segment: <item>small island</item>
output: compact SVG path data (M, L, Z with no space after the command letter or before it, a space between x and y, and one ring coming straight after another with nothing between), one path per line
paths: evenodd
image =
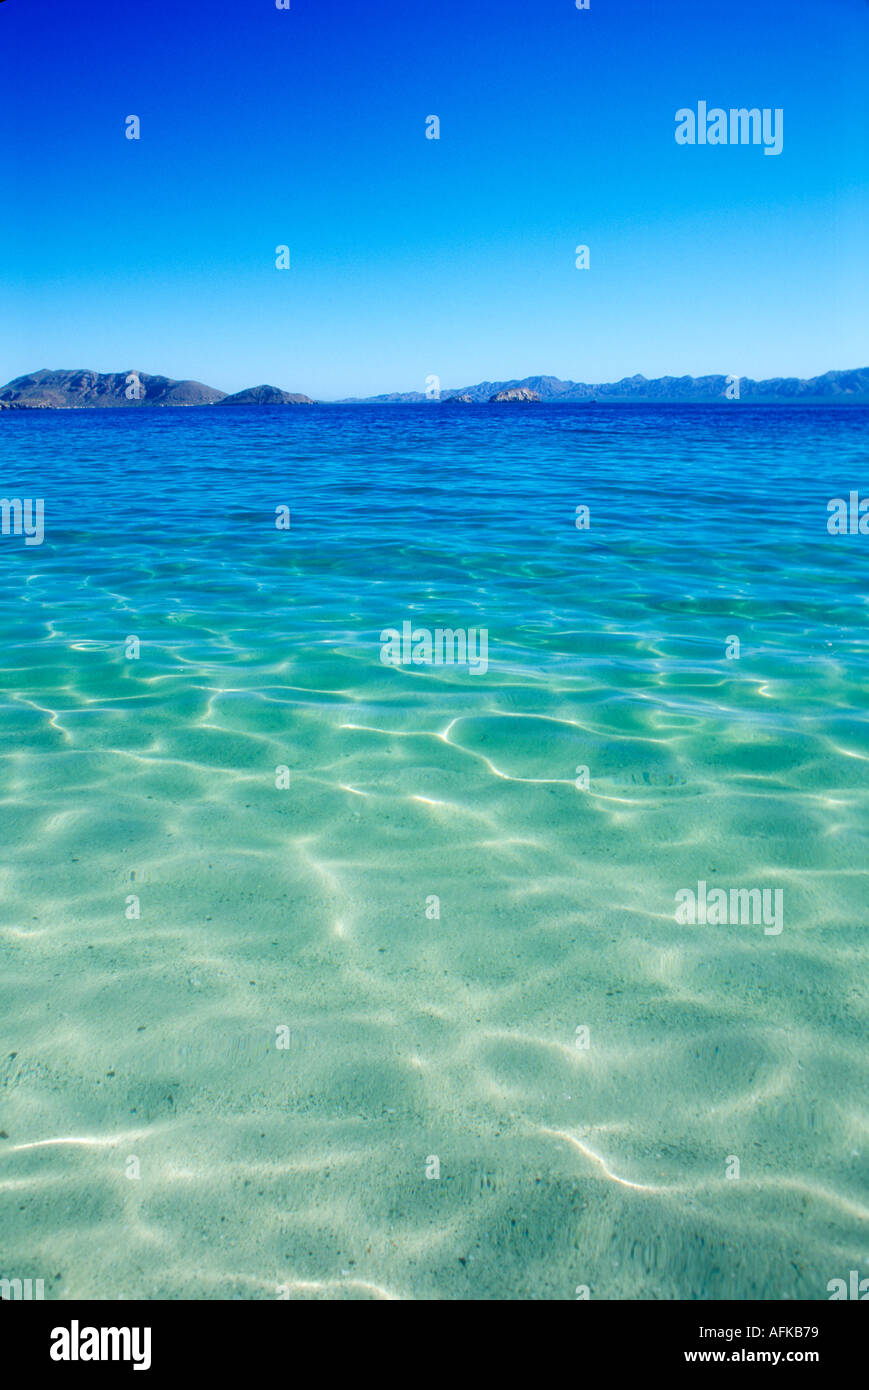
M223 397L217 404L224 406L270 405L311 405L316 404L311 398L303 394L287 392L269 385L260 385Z
M502 390L490 397L490 403L541 403L541 397L539 393L526 387L514 387Z

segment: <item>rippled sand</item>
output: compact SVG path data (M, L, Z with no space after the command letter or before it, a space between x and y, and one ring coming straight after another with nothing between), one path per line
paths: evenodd
M57 1298L573 1298L581 1285L595 1298L827 1298L827 1282L867 1263L867 591L869 540L826 535L826 500L858 485L867 411L578 409L453 414L397 409L53 414L1 421L6 494L46 497L46 543L37 549L0 537L2 887L3 1041L0 1069L1 1275L40 1278ZM489 629L489 672L382 665L379 634L403 621ZM676 925L673 895L696 884L784 889L784 928ZM274 508L292 506L292 530L274 530ZM592 530L575 530L576 504L592 506ZM724 658L729 635L743 642L739 661Z

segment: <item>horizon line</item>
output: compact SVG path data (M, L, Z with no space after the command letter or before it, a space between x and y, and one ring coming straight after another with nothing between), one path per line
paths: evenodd
M558 376L550 372L529 373L521 377L483 379L458 386L442 387L435 373L426 379L426 389L389 389L368 395L343 395L339 397L308 397L313 404L352 404L375 403L437 404L465 392L491 387L495 391L521 388L527 382L552 382L566 387L605 391L629 382L660 383L721 381L760 385L795 382L807 384L838 376L869 372L869 365L843 368L833 368L809 377L790 375L758 377L721 372L666 374L653 377L637 372L606 381L590 381ZM41 367L12 377L0 387L0 392L4 392L19 382L42 375L87 374L103 378L135 376L170 382L175 385L192 384L219 393L225 398L261 389L281 391L285 394L307 395L296 387L289 389L262 382L230 392L213 386L197 377L172 377L162 373L131 367L115 371L100 371L92 367L54 368ZM415 399L402 401L388 398L410 397ZM541 401L533 403L554 404L558 401ZM490 403L477 401L470 404Z

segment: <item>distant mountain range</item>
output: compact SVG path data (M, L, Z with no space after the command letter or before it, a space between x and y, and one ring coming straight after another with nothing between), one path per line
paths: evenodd
M550 376L537 376L507 381L487 382L440 392L440 400L476 404L490 402L492 398L506 393L523 391L536 394L542 403L595 401L603 403L657 402L664 403L710 403L727 399L726 393L734 378L723 375L668 377L652 379L636 375L614 383L590 384L563 380ZM815 403L869 404L869 367L842 371L833 371L812 379L776 378L758 381L743 377L738 379L739 401ZM382 395L366 399L365 403L414 403L428 400L424 392L411 392Z
M309 397L262 384L231 395L196 381L179 381L135 371L105 374L84 370L43 370L17 378L0 389L0 409L76 408L306 405L315 403ZM704 403L723 401L734 395L734 378L723 375L648 378L638 375L612 383L591 385L545 376L485 383L440 392L440 404L453 403L455 407L488 403L499 397L501 403L520 402L524 404L567 402L629 403L633 402ZM832 372L813 378L737 379L740 402L869 404L869 367ZM407 392L344 400L335 404L433 404L424 392Z
M176 407L214 405L277 405L314 404L310 397L285 392L270 386L253 387L231 395L196 381L179 381L135 371L107 374L84 370L43 370L14 379L0 390L0 408L55 408Z

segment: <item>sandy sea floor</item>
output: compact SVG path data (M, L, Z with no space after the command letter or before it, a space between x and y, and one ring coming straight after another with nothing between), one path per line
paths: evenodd
M572 1299L583 1285L594 1299L826 1298L829 1279L869 1268L867 1253L867 590L869 539L826 534L826 500L857 484L866 411L574 409L441 415L405 409L51 414L1 421L9 495L46 497L46 540L38 549L4 536L0 694L0 951L3 977L0 1061L0 1275L45 1279L50 1298L301 1298ZM404 621L489 631L489 668L386 667L379 632ZM698 884L783 889L784 928L676 924L674 894ZM273 527L278 504L292 507L290 532ZM574 527L578 503L591 505L591 530Z

